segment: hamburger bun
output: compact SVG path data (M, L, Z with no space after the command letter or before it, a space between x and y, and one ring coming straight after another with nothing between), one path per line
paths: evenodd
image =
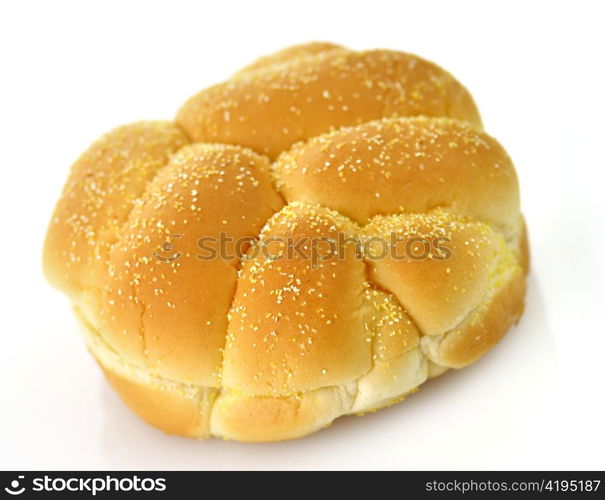
M300 437L323 428L342 415L367 413L400 401L430 378L475 362L501 339L522 313L529 259L525 224L520 210L519 187L513 163L502 146L485 132L471 94L445 70L414 55L388 50L356 52L335 44L318 42L288 48L257 60L222 83L201 91L182 106L173 122L141 122L119 127L92 144L73 166L50 223L44 249L44 268L50 283L68 295L90 351L111 384L130 408L152 425L170 433L199 438L213 436L244 441L273 441Z

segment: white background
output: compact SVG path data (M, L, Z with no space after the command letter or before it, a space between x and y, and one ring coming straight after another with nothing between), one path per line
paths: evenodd
M98 2L3 2L0 8L0 52L1 229L0 468L183 469L443 469L605 469L604 351L605 347L604 198L605 140L604 13L598 2L385 2L376 0L337 2L158 2L106 1ZM386 47L417 53L451 70L474 94L488 131L506 146L517 166L531 239L532 263L526 312L519 326L477 364L429 383L402 404L363 418L349 417L308 438L291 442L255 445L209 440L202 442L167 436L143 423L113 394L84 348L65 297L45 284L39 260L46 226L71 162L100 134L122 123L143 119L170 118L185 99L203 87L226 78L241 65L283 46L315 39L336 41L356 49Z

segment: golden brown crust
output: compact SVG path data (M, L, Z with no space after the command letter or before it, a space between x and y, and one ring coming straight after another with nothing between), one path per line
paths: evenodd
M74 164L52 217L45 243L43 260L47 278L56 287L71 295L82 292L95 278L96 273L103 273L108 250L137 199L160 168L165 165L170 155L188 142L183 133L170 122L140 122L117 128L97 140Z
M355 52L326 42L291 47L256 61L229 80L193 96L179 111L176 122L143 122L118 128L100 139L74 164L48 230L43 263L50 282L70 295L88 347L123 400L145 420L167 432L199 438L214 436L245 441L269 441L295 438L316 431L342 415L366 413L402 400L429 378L474 362L499 340L522 313L529 252L514 166L501 146L481 130L480 118L470 95L451 75L433 64L412 55L386 50Z
M383 244L367 255L371 280L393 294L410 314L424 335L438 335L455 327L473 309L484 300L490 289L499 285L498 280L512 267L517 265L513 250L508 248L503 237L486 224L462 218L445 211L437 210L430 213L377 217L363 229L367 238L378 237L387 242L396 234L395 252L378 259L384 252Z
M517 231L519 202L517 178L511 160L496 140L465 122L444 118L411 117L380 120L318 136L305 143L298 144L280 156L273 168L276 181L287 201L298 200L328 206L365 225L373 216L403 213L425 213L437 207L447 207L450 211L479 220L488 222L509 233Z
M109 261L110 269L102 288L100 330L112 347L127 357L138 359L167 378L209 386L218 386L227 321L227 314L236 288L238 257L200 260L211 253L199 247L199 238L219 238L221 234L234 240L255 237L265 222L283 203L272 187L268 174L268 160L250 150L235 146L196 144L182 149L172 157L166 169L153 180L126 222L121 239L112 248ZM172 248L169 252L162 251L162 246L169 241ZM219 242L205 245L219 252ZM226 247L227 253L236 251L232 244Z
M322 258L316 262L293 253L288 259L288 248L280 245L269 246L270 255L285 257L271 260L251 249L257 256L244 262L231 311L223 368L223 386L246 394L283 395L346 383L370 369L371 355L362 312L365 271L363 262L355 257L353 245L348 245L341 256L330 246L323 244L318 247ZM341 215L324 208L294 202L282 210L268 223L260 237L260 244L277 237L285 241L291 238L292 245L311 256L311 239L327 238L338 239L338 231L351 236L355 230L353 224Z
M460 325L438 338L424 337L426 351L432 361L441 365L453 368L462 368L476 361L501 339L511 325L517 322L523 311L525 292L525 279L523 271L520 267L515 270L510 278L495 294L490 301L477 307Z
M173 388L168 388L158 385L156 386L130 380L126 377L115 372L99 363L104 373L111 385L130 409L151 425L160 429L167 433L197 438L207 438L210 434L210 409L213 395L201 390L193 395L183 393Z
M316 431L330 424L334 419L347 412L351 404L351 396L343 389L336 387L328 387L296 395L279 397L263 396L245 396L225 392L217 399L212 415L211 425L213 434L229 439L252 442L275 441L298 438Z
M480 117L471 96L450 74L428 61L406 53L384 50L357 52L334 50L249 72L240 73L237 77L204 90L186 102L177 114L176 121L194 142L219 142L243 145L274 158L293 144L343 126L354 125L385 117L426 115L459 118L481 126Z

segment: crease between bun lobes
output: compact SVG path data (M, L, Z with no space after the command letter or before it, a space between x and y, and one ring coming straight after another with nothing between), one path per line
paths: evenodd
M50 282L70 297L89 349L113 386L135 413L166 432L200 438L215 436L246 441L267 441L296 438L318 430L342 415L368 412L398 402L431 377L471 364L488 351L521 316L529 258L515 170L506 152L497 141L482 131L479 115L469 92L447 72L417 56L386 50L355 52L334 44L318 42L283 49L244 68L227 81L200 92L179 109L175 122L140 122L115 129L94 143L74 164L50 224L44 251L44 268ZM448 241L448 257L434 247L421 259L399 258L410 241ZM326 244L315 261L295 252L284 258L288 241L308 255L316 241ZM391 252L376 259L377 244L396 235ZM216 238L205 245L205 252L223 253L216 259L200 258L200 238ZM337 251L325 243L342 237L346 241Z

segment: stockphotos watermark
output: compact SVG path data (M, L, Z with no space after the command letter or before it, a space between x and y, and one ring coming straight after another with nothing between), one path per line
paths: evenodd
M322 262L336 259L343 260L352 257L369 261L378 261L383 259L417 261L429 259L440 261L447 261L453 256L450 239L443 236L413 236L391 233L389 237L373 236L360 238L339 232L336 237L288 237L276 236L260 239L253 237L232 238L225 232L221 232L218 237L202 237L196 240L197 251L196 258L201 261L224 260L228 261L236 259L249 260L260 258L271 261L300 259L310 261L315 269ZM185 253L182 243L184 234L172 234L153 253L154 258L159 261L169 263L179 260Z
M89 494L95 496L100 493L119 492L140 492L144 493L155 492L163 492L167 490L165 478L157 477L139 477L138 475L117 477L109 475L94 477L52 477L46 474L25 479L25 475L18 475L15 479L11 480L8 486L4 488L5 492L13 496L18 496L24 493L58 492L63 494L76 493L76 492Z

